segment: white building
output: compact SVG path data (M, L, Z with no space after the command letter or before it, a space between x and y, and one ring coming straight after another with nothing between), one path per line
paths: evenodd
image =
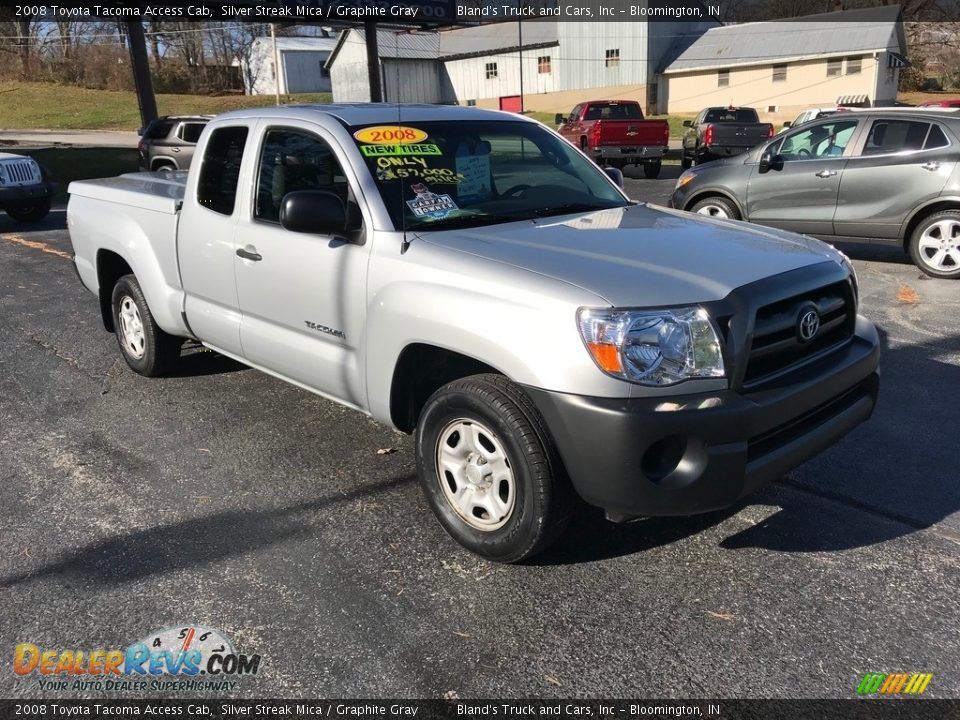
M639 100L649 112L659 109L659 70L715 23L699 21L647 21L579 23L542 20L491 24L436 32L411 32L377 31L380 68L386 101L455 103L520 111L522 91L524 110L566 112L579 102L600 97ZM370 101L363 31L349 30L342 32L326 65L330 70L335 101Z
M332 88L330 76L325 64L338 41L332 37L276 37L276 53L279 57L279 73L275 60L273 41L271 37L260 37L253 42L248 60L243 65L245 92L252 95L276 93L279 83L279 93L284 94L314 92L330 92Z

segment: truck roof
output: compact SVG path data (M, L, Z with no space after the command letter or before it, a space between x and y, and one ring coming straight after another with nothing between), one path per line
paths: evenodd
M275 107L255 108L233 111L221 115L216 119L263 117L297 117L307 119L315 115L332 116L348 126L375 123L419 122L453 120L482 121L518 121L536 122L518 114L472 107L450 106L422 104L372 103L332 103L328 104L294 104Z

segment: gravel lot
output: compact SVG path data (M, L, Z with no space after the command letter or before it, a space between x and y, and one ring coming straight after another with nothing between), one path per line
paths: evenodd
M960 698L960 490L956 471L960 409L960 283L926 279L896 250L844 246L859 272L863 310L883 330L882 395L873 419L827 452L728 512L684 519L655 519L618 527L587 511L558 546L529 566L492 566L460 550L435 523L415 483L412 441L359 415L209 352L193 351L178 377L151 381L129 372L100 323L97 304L74 277L62 210L38 227L19 226L0 216L0 638L3 653L26 641L48 648L123 648L155 629L190 622L221 629L243 652L263 655L259 676L244 679L233 695L268 697L434 697L453 691L461 697L852 697L863 672L933 672L926 696ZM41 693L34 678L16 678L10 670L0 675L0 697L77 697L71 691ZM669 166L660 181L628 180L632 197L664 203L679 169Z

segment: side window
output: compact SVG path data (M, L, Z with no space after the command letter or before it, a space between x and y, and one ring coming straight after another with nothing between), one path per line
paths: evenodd
M197 200L200 205L215 212L225 215L232 215L234 208L241 163L248 132L248 127L223 127L215 130L207 142L198 180Z
M348 193L348 182L329 144L309 132L293 129L269 129L265 135L259 161L256 201L254 215L256 219L269 222L279 222L279 213L284 196L290 192L304 190L321 190L336 193L346 204Z
M205 123L184 123L181 127L180 136L183 141L187 143L196 144L205 126Z
M869 155L886 154L923 149L926 138L930 127L929 123L904 120L893 120L881 119L874 121L862 151L863 156Z
M789 135L784 138L779 153L784 160L804 160L814 158L837 157L842 156L853 135L857 125L856 120L845 120L818 124Z
M579 116L581 109L581 105L576 105L571 111L568 119L572 122L579 120Z
M924 146L924 150L934 149L949 146L949 141L939 125L933 124L927 136Z

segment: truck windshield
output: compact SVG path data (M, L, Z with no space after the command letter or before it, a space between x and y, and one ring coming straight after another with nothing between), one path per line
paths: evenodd
M435 230L509 222L569 213L621 207L629 203L596 165L578 153L570 144L535 123L510 121L481 123L459 122L412 122L408 124L351 127L354 138L397 229Z

